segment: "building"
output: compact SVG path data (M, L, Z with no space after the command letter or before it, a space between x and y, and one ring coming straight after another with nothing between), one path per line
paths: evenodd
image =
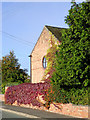
M47 66L47 64L45 56L47 53L47 51L50 47L49 41L50 41L52 34L56 40L57 42L57 40L61 41L61 30L65 28L62 28L50 26L45 25L40 36L37 41L37 42L34 47L32 51L30 57L29 55L30 59L30 72L31 72L30 74L31 78L31 82L33 83L37 83L41 81L44 74L45 70Z

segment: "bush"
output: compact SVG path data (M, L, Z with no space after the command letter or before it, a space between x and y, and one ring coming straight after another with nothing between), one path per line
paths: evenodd
M77 104L84 105L88 105L88 89L87 88L77 89L74 88L69 91L70 97L69 102L74 103L72 104L76 104L79 105Z
M61 103L71 103L79 105L79 104L83 105L87 105L89 104L90 106L90 102L88 101L89 97L88 99L89 94L88 96L88 91L90 91L90 87L88 90L88 88L76 89L74 88L66 90L62 88L59 88L58 85L52 86L51 86L49 82L46 82L42 83L33 83L35 84L29 83L23 83L19 85L10 86L7 90L5 94L5 103L8 104L13 104L16 100L18 105L23 104L28 104L32 103L33 106L39 106L39 107L45 104L40 103L37 99L36 99L38 95L42 95L43 100L47 101L46 102L45 107L49 108L50 107L50 103L54 102Z
M50 87L50 84L47 82L43 82L45 83L23 83L19 85L15 86L12 86L8 88L5 94L5 103L7 104L11 104L12 105L16 100L18 105L23 104L28 104L32 103L33 106L39 106L39 108L42 104L36 99L38 95L42 95L43 100L46 93L47 95L47 93L48 92L44 91Z
M88 105L90 105L90 86L88 89Z
M89 104L90 106L89 98L88 97L90 93L89 90L90 92L90 87L89 89L87 88L80 88L82 89L78 88L70 88L66 89L64 88L60 88L59 85L54 85L52 88L52 92L54 94L51 94L51 97L49 93L49 99L52 101L60 103L72 103L78 105L88 105Z
M30 83L31 82L30 77L29 79L26 79L25 78L24 83Z
M4 83L2 83L1 88L1 93L4 94L5 92L5 88L6 84Z

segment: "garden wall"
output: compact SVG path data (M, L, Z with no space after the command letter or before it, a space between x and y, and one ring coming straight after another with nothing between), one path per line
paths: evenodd
M47 111L61 114L73 116L81 118L90 118L90 107L86 106L78 106L71 104L61 104L55 103L57 104L51 104L49 110L45 108L47 107L42 106L42 107L33 106L32 104L28 105L21 104L20 106L22 107L26 107L34 109L44 110ZM3 101L4 101L4 96L0 95L0 100ZM16 101L13 105L18 106ZM54 107L57 105L59 107Z
M34 109L44 110L47 111L61 114L68 115L80 118L90 118L88 108L88 106L80 106L76 105L78 106L74 105L70 104L72 103L68 104L63 104L57 103L54 103L50 104L50 106L49 110L47 109L45 108L47 107L41 106L43 107L34 106L31 104L26 104L28 105L21 104L20 106L24 107L28 107ZM17 106L17 102L16 101L13 105Z
M0 94L0 101L4 101L4 94Z
M90 118L90 113L88 109L88 106L81 106L70 104L72 103L67 104L54 103L50 104L50 106L49 110L47 109L45 108L47 107L41 106L43 107L33 106L32 104L28 104L26 105L22 104L19 106L23 107L26 107L34 109L44 110L47 111L61 114L68 115L80 118ZM13 105L18 106L16 101Z
M45 106L37 107L39 106L34 106L31 104L25 104L27 105L23 104L20 104L19 106L24 107L28 107L29 108L43 110L56 113L67 115L74 116L80 118L90 118L90 109L89 111L90 107L86 106L76 105L70 104L72 103L66 104L56 103L52 103L51 105L50 103L50 107L48 110ZM45 101L41 98L43 97L39 96L37 98L39 102L44 103ZM18 106L17 102L16 100L12 105Z

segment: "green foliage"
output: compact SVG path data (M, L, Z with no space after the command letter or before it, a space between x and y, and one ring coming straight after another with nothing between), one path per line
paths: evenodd
M88 88L81 88L83 89L76 88L78 89L74 88L69 89L61 88L57 85L56 87L56 84L53 88L54 94L52 95L52 99L55 98L53 101L61 103L71 103L79 105L79 104L84 105L88 105L89 104L90 106L88 95Z
M69 91L70 97L69 102L73 102L71 103L76 104L88 105L88 89L87 88L77 89L77 90L74 88Z
M67 103L68 101L67 99L68 93L66 97L66 91L65 90L60 88L58 85L52 86L51 84L51 86L47 91L47 95L46 93L45 99L48 103L49 100L49 103L55 102L60 103Z
M26 74L27 70L20 69L20 64L18 63L18 59L16 59L16 55L15 57L13 50L12 53L10 50L10 55L8 55L4 57L3 56L2 63L2 82L16 82L20 81L24 82L24 81L27 77L27 72Z
M58 52L56 52L55 60L53 69L55 69L55 71L54 71L51 79L50 79L53 86L59 85L57 86L59 87L55 89L57 89L61 88L63 90L61 90L62 92L66 97L67 102L71 102L75 104L88 104L88 100L87 89L89 85L90 77L90 38L89 30L90 30L89 25L90 27L90 22L89 17L90 19L90 13L89 11L90 7L90 3L85 2L78 4L77 5L74 1L73 4L70 10L69 11L69 16L68 14L65 20L66 22L69 26L69 28L62 31L62 44L60 45L59 46ZM58 99L61 102L62 95L60 95Z
M15 54L14 56L14 51L10 51L10 54L2 58L2 93L6 92L5 91L5 86L11 86L16 83L20 84L23 83L24 83L28 76L27 71L25 68L24 70L20 68L20 64L18 62L18 58L17 60Z
M90 87L88 87L88 105L90 105Z
M0 85L1 89L1 93L4 94L5 92L5 85L6 87L5 83L2 83L1 87Z
M30 81L31 83L30 78L28 78L24 80L24 83L30 83Z
M51 77L54 70L53 67L55 59L55 54L58 49L58 47L59 41L56 41L55 37L51 34L51 37L49 42L50 46L50 47L47 52L46 58L47 62L47 67L45 71L45 76L44 74L43 80L45 80L45 82L47 78L48 79Z

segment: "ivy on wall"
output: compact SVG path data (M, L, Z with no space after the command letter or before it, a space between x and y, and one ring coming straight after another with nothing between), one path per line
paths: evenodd
M42 80L44 81L49 80L50 82L50 79L54 70L53 67L55 59L55 54L58 49L58 45L60 44L59 40L56 39L54 35L53 36L51 32L50 31L51 36L49 41L50 47L47 51L47 53L45 57L46 57L47 62L47 66L45 72L45 73Z

